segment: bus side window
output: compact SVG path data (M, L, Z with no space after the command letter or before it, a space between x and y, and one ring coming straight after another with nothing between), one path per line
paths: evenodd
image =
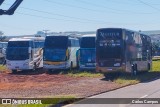
M71 40L69 38L68 42L68 46L71 47Z
M79 40L75 40L75 47L79 47Z

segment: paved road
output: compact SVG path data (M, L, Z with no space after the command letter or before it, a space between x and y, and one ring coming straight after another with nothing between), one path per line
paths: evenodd
M140 83L139 84L126 87L113 91L108 92L98 95L91 97L89 98L137 98L136 102L139 98L160 98L160 79L158 79L153 81L148 82ZM78 102L82 104L71 104L64 107L160 107L160 104L134 104L129 103L125 104L83 104L84 101L88 101L86 100ZM160 103L160 99L158 100L159 102Z

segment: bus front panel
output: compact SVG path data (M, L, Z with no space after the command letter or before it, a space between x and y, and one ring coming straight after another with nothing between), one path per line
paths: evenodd
M121 29L100 29L97 31L96 46L96 56L96 71L103 72L117 71L121 71L125 69L124 59L124 45L123 34L123 30Z

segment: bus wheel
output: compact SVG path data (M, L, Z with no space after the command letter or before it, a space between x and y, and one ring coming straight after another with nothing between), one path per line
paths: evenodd
M71 60L70 69L71 71L73 68L73 62Z
M14 74L17 73L17 70L12 70L13 75Z
M46 72L47 74L51 74L52 73L52 69L48 69Z
M137 75L137 64L133 64L132 67L132 75L135 76Z
M148 71L152 70L151 69L150 63L148 63Z
M37 67L36 66L36 62L34 62L34 66L33 71L36 71Z

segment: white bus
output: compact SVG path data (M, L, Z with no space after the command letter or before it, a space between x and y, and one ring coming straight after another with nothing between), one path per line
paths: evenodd
M0 42L0 64L5 64L5 62L6 50L8 42Z
M9 40L6 53L6 62L7 68L12 70L13 73L17 72L17 70L36 70L34 69L43 67L43 47L45 38L41 37L24 37L22 38L13 38Z
M89 34L87 35L83 35L80 39L80 46L78 58L79 60L79 69L82 70L88 70L95 69L96 65L96 54L95 49L96 51L95 46L95 42L96 34Z
M66 36L61 36L61 35L59 36L47 36L45 40L44 47L44 56L43 54L44 62L44 68L48 69L48 73L49 72L56 69L71 69L75 67L77 67L78 63L76 55L79 48L79 40L76 38L74 38Z

